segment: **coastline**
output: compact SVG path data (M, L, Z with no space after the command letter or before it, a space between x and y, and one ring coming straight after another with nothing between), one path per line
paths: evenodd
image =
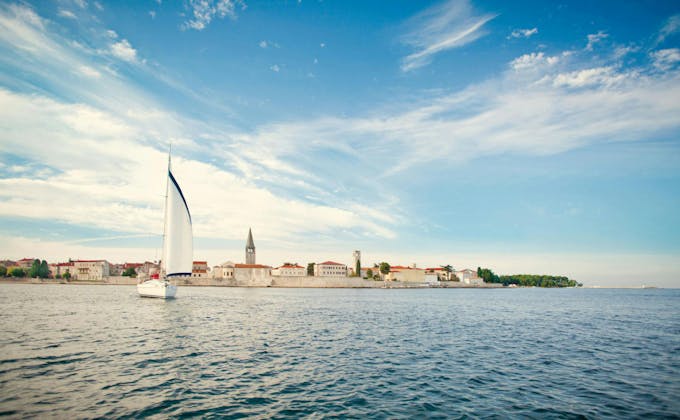
M501 285L493 283L481 285L472 285L455 282L443 282L437 285L432 285L425 283L418 283L393 281L389 282L369 280L349 277L329 277L325 278L315 277L286 277L276 278L272 277L256 281L242 281L218 279L203 279L189 278L179 280L176 284L181 287L235 287L258 288L331 288L374 289L402 289L425 288L449 288L472 289L492 289L505 288ZM102 280L90 280L68 281L61 279L40 279L28 278L14 279L6 278L0 279L0 284L33 284L37 285L44 284L76 285L98 285L103 286L122 285L133 286L138 283L137 279L126 277L109 277Z

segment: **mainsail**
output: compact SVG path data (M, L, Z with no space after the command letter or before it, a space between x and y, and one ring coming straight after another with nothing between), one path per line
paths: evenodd
M163 263L166 277L179 276L190 276L192 271L193 257L192 225L191 216L186 202L182 192L169 167L168 172L167 193L165 206L165 223Z

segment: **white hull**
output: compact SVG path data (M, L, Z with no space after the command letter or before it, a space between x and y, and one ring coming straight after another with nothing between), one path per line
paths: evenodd
M155 279L146 281L137 285L138 294L142 297L150 297L166 299L169 298L174 298L177 290L177 286L172 285L166 281L160 281Z

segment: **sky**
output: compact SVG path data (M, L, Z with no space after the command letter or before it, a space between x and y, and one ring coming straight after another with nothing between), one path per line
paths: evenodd
M501 274L563 274L590 286L680 286L680 2L496 1L254 1L218 0L148 1L60 0L37 2L7 1L0 3L0 259L39 258L55 261L104 258L112 262L156 260L161 257L167 155L172 146L172 168L193 214L194 258L216 265L226 261L242 262L248 229L252 228L259 263L273 265L331 260L351 264L353 249L361 250L363 266L386 261L394 265L488 267Z

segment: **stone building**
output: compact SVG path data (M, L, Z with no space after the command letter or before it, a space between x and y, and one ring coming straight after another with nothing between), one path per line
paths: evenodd
M192 268L192 273L191 278L209 278L209 269L207 261L193 261Z
M48 265L50 271L50 275L53 277L59 276L59 277L63 276L67 272L72 275L74 271L74 264L71 262L65 262L61 263L56 263Z
M234 268L235 264L231 261L227 261L217 266L214 266L211 273L211 277L215 279L230 279L234 278Z
M322 277L346 277L348 272L346 265L331 261L326 261L326 262L315 264L314 269L314 275Z
M385 280L390 281L413 282L420 283L425 282L425 270L415 267L415 263L411 267L401 266L392 266L389 273L385 276Z
M72 280L94 280L99 281L110 275L110 265L108 261L104 260L76 260L72 262L73 264L73 268L71 272Z
M251 284L256 284L260 283L265 284L270 284L271 280L271 267L269 266L257 264L234 264L234 279L239 282Z
M307 276L306 268L295 264L285 264L271 271L272 276Z

